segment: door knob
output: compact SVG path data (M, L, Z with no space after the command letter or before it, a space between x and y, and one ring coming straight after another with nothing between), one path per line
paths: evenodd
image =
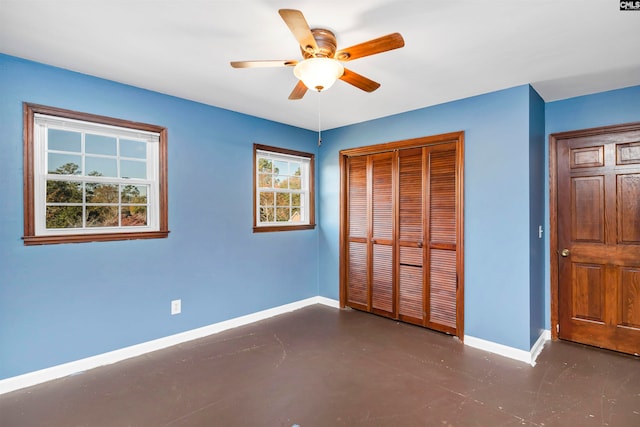
M568 257L570 253L569 249L566 249L566 248L561 251L561 256L564 257Z

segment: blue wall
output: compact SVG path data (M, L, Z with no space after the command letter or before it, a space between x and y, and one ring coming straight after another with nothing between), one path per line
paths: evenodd
M548 171L549 158L548 139L550 134L567 131L634 122L640 121L640 85L628 88L610 91L558 101L547 103L545 107L546 144L545 153L545 167ZM547 290L545 304L545 310L546 329L550 329L550 277L549 262L547 261L545 266L546 284ZM547 178L545 192L547 201L545 214L547 230L549 227L549 214L548 210L549 190L549 184ZM549 260L549 249L548 234L545 243L545 259Z
M317 230L282 233L252 233L252 146L254 142L317 153L317 136L312 132L11 57L0 55L0 300L0 379L95 355L317 295ZM22 101L166 126L169 134L169 238L163 239L24 247L21 238L23 229L22 192ZM182 315L170 316L170 300L182 298ZM284 268L275 267L284 260L293 261Z
M339 299L339 179L338 152L343 149L461 130L465 131L465 334L528 351L543 327L549 329L548 134L555 132L640 120L640 87L632 88L544 104L536 92L526 85L329 131L323 132L323 144L318 150L316 133L7 56L0 55L0 246L0 379L91 356L317 295ZM169 224L171 233L168 239L24 247L22 243L22 105L24 101L166 126L169 131ZM252 146L254 142L317 153L317 230L252 234ZM183 314L169 316L170 299L183 300ZM537 226L544 220L545 239L537 239ZM286 270L272 267L284 259L293 261Z
M529 190L530 204L529 208L530 222L530 309L530 347L533 346L545 328L545 295L546 291L544 274L546 261L544 241L545 233L545 205L548 198L545 198L545 184L548 170L545 166L545 120L544 101L531 87L530 92L530 103L529 112L530 116L529 133ZM543 226L543 235L539 236L539 226Z
M640 85L628 88L610 91L547 103L545 107L546 123L546 135L559 132L590 128L625 123L636 122L640 120Z
M527 85L324 132L319 156L320 182L320 277L319 288L322 296L338 299L339 265L338 261L339 239L339 151L343 149L456 131L465 130L465 324L465 334L528 351L530 347L530 222L529 198L530 186L530 87ZM539 133L544 131L537 117L534 122ZM536 101L536 108L540 113L540 102ZM544 273L541 265L540 276Z

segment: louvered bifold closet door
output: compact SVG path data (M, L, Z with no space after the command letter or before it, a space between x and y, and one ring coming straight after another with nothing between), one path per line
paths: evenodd
M464 252L463 219L464 132L446 134L350 149L341 151L340 304L346 306L455 335L462 339L464 335Z
M428 292L427 297L428 317L426 326L445 332L456 334L456 315L457 311L456 302L457 293L456 258L456 148L455 144L444 144L429 148L427 183L428 244L426 257L428 264Z
M425 317L424 266L424 252L423 248L424 232L424 200L423 195L424 181L424 161L423 148L404 149L398 152L398 249L399 253L398 278L398 319L408 322L423 325Z
M394 237L393 233L394 219L394 196L393 192L394 182L394 152L387 152L370 156L371 166L371 252L372 256L371 271L371 311L378 314L395 317L394 280Z
M368 243L369 226L367 180L367 156L362 156L348 158L346 166L347 178L347 248L346 255L347 259L346 282L346 301L348 306L364 310L369 310Z

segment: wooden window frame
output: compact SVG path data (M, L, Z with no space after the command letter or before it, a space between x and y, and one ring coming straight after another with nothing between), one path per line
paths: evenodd
M28 103L23 103L23 194L24 234L22 238L25 246L50 244L129 240L140 239L165 238L169 235L168 224L168 209L167 144L168 140L167 129L160 126L130 121L36 104ZM159 135L158 157L158 229L151 231L122 231L97 233L46 235L40 235L36 234L35 201L35 194L34 185L36 173L34 159L36 155L35 150L34 134L35 130L34 121L36 113L67 119L156 133Z
M315 158L315 154L277 147L258 144L253 144L253 232L272 232L302 230L309 230L315 228L315 168L314 164ZM264 151L291 156L301 157L309 159L309 191L308 214L309 220L308 224L293 225L259 225L257 216L258 208L257 168L257 151Z

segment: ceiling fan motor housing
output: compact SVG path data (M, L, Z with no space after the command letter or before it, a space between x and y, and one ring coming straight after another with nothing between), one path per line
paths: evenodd
M307 59L315 57L320 57L333 58L337 49L337 44L335 34L329 30L320 28L311 29L312 34L316 42L318 49L314 51L313 47L307 46L303 49L301 46L301 51L304 58Z

